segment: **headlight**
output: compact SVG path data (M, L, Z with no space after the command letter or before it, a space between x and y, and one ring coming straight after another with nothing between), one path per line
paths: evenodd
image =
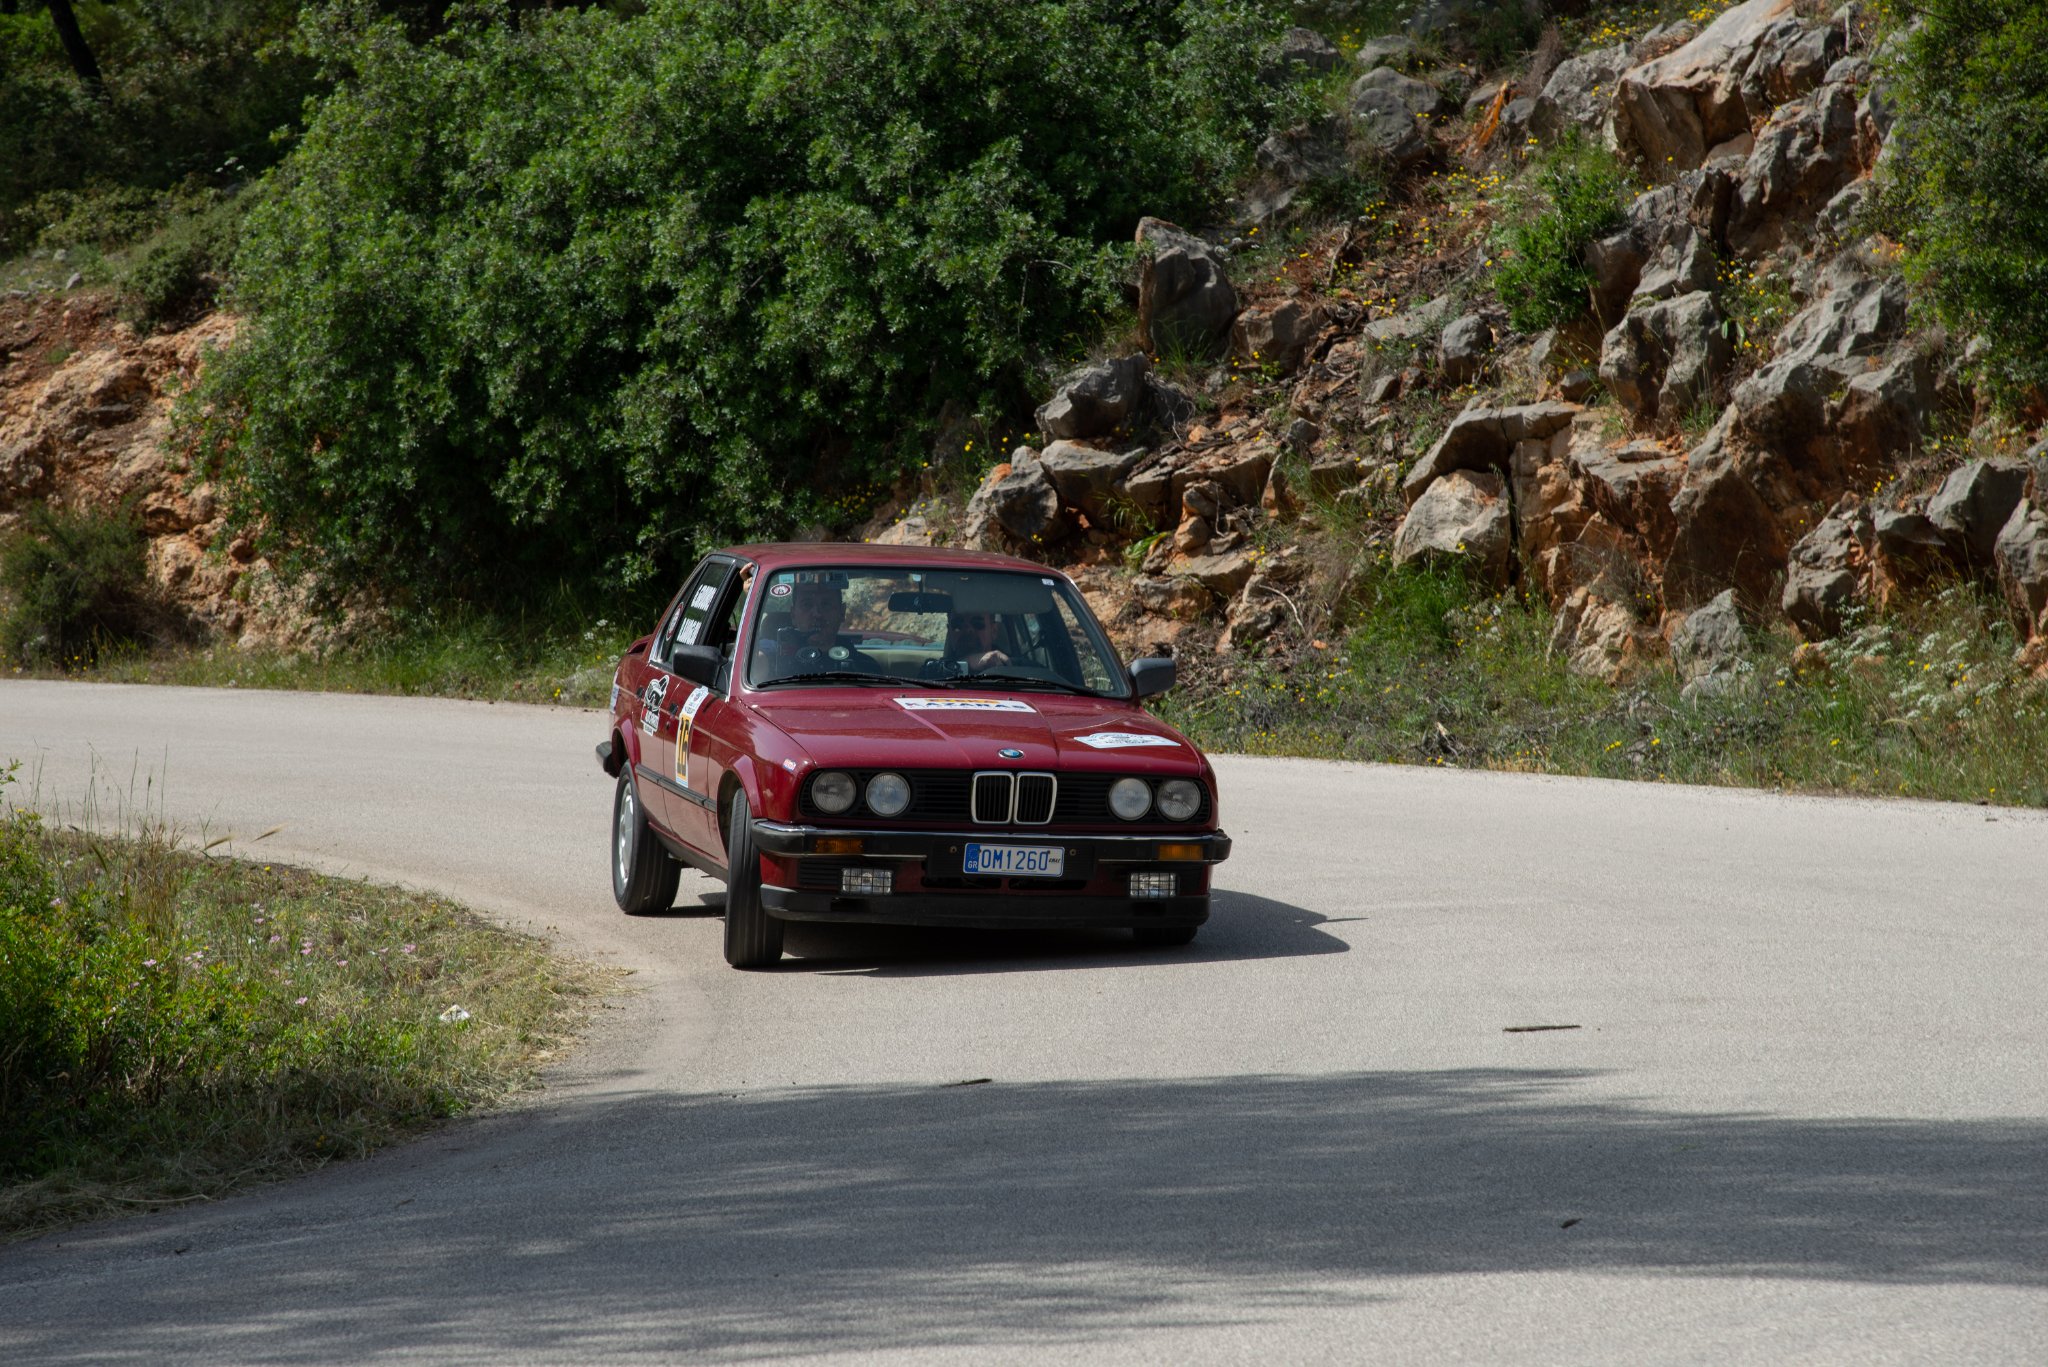
M821 811L834 816L848 811L855 801L856 786L851 776L841 771L828 771L818 775L813 782L811 791L812 799Z
M897 773L885 772L874 776L867 785L865 795L868 808L877 816L892 818L906 810L910 800L910 788L906 779Z
M1109 791L1109 804L1114 814L1127 821L1134 821L1143 817L1151 807L1152 797L1150 786L1143 780L1131 776L1116 781Z
M1172 779L1162 784L1158 792L1157 803L1160 814L1170 821L1186 821L1194 817L1201 809L1202 791L1196 782L1184 779Z

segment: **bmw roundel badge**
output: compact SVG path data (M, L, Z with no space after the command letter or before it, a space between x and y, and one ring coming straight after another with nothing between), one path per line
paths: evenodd
M1024 753L1021 749L1011 748L1005 748L998 751L998 757L1005 759L1019 759L1023 758Z

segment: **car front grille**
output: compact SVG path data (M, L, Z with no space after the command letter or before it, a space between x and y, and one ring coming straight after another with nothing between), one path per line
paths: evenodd
M802 819L827 823L893 826L968 825L1033 825L1100 826L1118 831L1202 828L1212 820L1213 800L1204 784L1200 809L1188 822L1168 822L1154 810L1137 822L1122 822L1108 809L1108 790L1122 775L1111 773L1012 773L1008 771L898 770L912 787L908 810L894 819L878 818L866 808L864 798L846 813L828 817L813 803L809 779L800 790L798 806ZM858 790L864 795L867 782L880 770L851 770Z

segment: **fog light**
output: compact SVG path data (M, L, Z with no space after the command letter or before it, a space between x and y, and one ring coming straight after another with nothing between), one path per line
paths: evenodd
M1129 875L1129 895L1134 898L1168 898L1177 895L1177 875L1172 872L1137 872Z
M869 896L888 894L893 890L893 872L886 868L846 868L842 870L841 885L842 894Z

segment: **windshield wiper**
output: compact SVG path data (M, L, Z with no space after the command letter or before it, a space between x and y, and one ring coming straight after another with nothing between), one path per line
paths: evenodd
M786 684L824 681L901 686L926 686L915 680L907 680L867 671L845 670L822 670L791 674L764 681L755 686L765 688Z
M1098 691L1061 680L998 672L984 672L960 677L947 681L946 686L954 687L985 682L997 683L1009 687L1029 687L1053 689L1081 696L1097 698L1105 696Z

